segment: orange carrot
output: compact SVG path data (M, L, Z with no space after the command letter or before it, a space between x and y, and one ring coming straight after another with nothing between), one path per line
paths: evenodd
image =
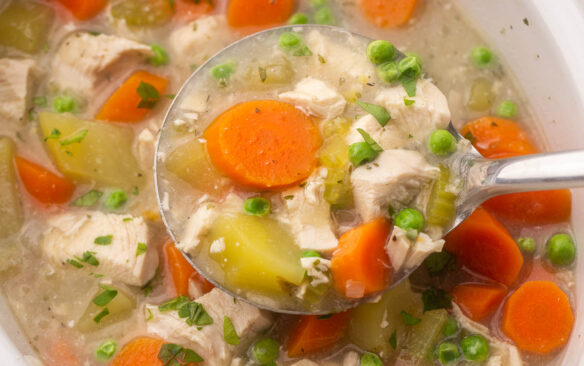
M390 225L383 217L359 226L343 234L339 241L338 248L334 251L331 262L331 269L335 288L347 297L358 298L385 289L389 282L392 273L390 260L385 250L385 246L390 232Z
M571 194L569 190L554 190L548 191L529 192L505 195L493 198L484 203L484 207L504 220L525 225L541 225L566 221L569 219L571 211ZM469 137L477 150L484 156L488 158L501 158L536 153L538 152L537 148L530 142L527 136L516 123L510 120L487 116L467 123L461 130L461 135Z
M81 364L78 358L73 350L69 345L69 344L62 339L58 338L55 342L51 344L44 358L47 366L80 366Z
M411 17L417 5L418 0L361 0L360 5L362 10L368 19L376 25L380 27L392 28L400 26L406 23Z
M508 286L515 282L523 264L523 257L515 241L501 223L499 222L484 209L479 207L472 215L446 236L445 250L455 254L464 266L477 273Z
M161 340L147 337L139 337L124 345L117 355L115 357L110 364L110 366L134 366L138 365L143 366L163 366L162 362L158 357L159 350L165 342Z
M16 157L16 165L22 182L29 194L42 203L55 204L65 203L70 199L75 189L74 184L64 177L57 175L41 166L20 157Z
M73 15L73 16L79 20L87 20L92 18L102 11L102 10L107 4L107 0L56 0L60 3L70 11Z
M177 249L174 243L170 242L164 246L167 260L167 267L172 277L175 290L177 296L183 295L188 296L189 292L189 280L192 278L199 284L204 294L207 293L215 287L203 277L196 272L195 268L188 262L179 249Z
M507 294L507 290L501 287L476 284L463 284L457 286L452 290L451 294L455 303L457 304L466 316L475 321L480 321L493 313Z
M322 351L332 346L342 338L349 319L349 312L344 312L335 314L328 318L315 316L301 316L299 322L292 331L286 348L288 357L298 357L307 355Z
M215 1L201 0L197 3L192 0L177 0L175 3L175 18L179 19L183 21L190 21L199 18L199 17L212 11L214 7Z
M143 71L137 71L128 78L110 97L103 106L96 116L96 119L109 121L122 122L139 122L145 117L153 106L163 93L166 87L168 82L165 78ZM145 88L153 87L156 91L159 97L146 95L146 99L140 96L138 89L142 84Z
M502 324L502 330L521 350L541 354L547 354L559 348L568 341L574 322L574 318L568 297L557 285L549 281L530 281L523 284L510 296L504 309Z
M225 174L240 184L262 189L286 186L302 181L310 175L317 162L316 154L321 144L320 134L312 119L290 104L271 100L257 100L242 103L230 108L215 119L205 132L208 154L213 164Z
M227 12L227 16L229 25L235 28L249 27L260 28L265 28L269 26L273 26L285 23L291 15L294 5L294 0L230 0Z

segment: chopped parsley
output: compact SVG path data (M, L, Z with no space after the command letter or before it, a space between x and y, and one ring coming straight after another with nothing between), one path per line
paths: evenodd
M303 44L297 49L293 52L293 56L312 56L313 53L312 52L307 46Z
M93 320L95 323L99 323L104 317L110 314L109 310L106 308L105 308L93 318Z
M89 251L85 251L82 256L81 258L75 258L90 265L94 266L98 266L99 264L99 262L95 256L96 252Z
M68 138L62 139L59 142L61 146L66 146L75 143L81 143L84 139L88 133L88 130L83 130Z
M83 265L77 261L73 259L67 259L66 262L79 269L84 267L83 266Z
M146 253L147 249L147 245L144 243L141 242L137 244L136 255L136 257L141 255L145 253Z
M180 318L186 319L186 323L190 326L196 325L201 326L213 324L213 320L208 314L204 308L202 304L193 301L183 305L178 311L178 314Z
M395 329L388 340L390 345L394 351L397 347L397 337L396 330Z
M408 73L401 75L400 80L402 85L409 97L414 97L416 94L416 89L417 77L414 76Z
M384 107L377 105L359 101L357 99L356 103L363 109L374 117L383 128L391 119L391 117L389 113Z
M427 270L430 275L437 275L442 273L446 270L450 270L455 268L456 264L456 256L452 253L445 251L440 252L436 252L429 255L424 261L425 266Z
M409 99L405 97L402 99L404 100L404 104L407 106L409 106L415 103L415 100L413 99Z
M175 366L186 365L186 364L203 362L205 360L194 351L176 344L169 343L162 345L162 346L158 354L158 359L163 362L163 366Z
M383 151L383 150L371 137L367 132L362 129L358 128L357 130L361 135L366 143L372 148L372 150L378 153Z
M98 306L102 307L107 305L108 304L117 296L118 292L117 290L110 286L104 285L99 286L104 290L103 292L98 295L93 299L93 303Z
M112 243L113 235L109 235L96 237L94 241L94 244L99 245L109 245Z
M417 318L410 314L405 311L401 310L400 314L405 325L410 326L416 325L417 324L421 322L421 318Z
M87 207L92 206L100 199L103 194L102 192L95 190L90 190L90 191L81 196L71 203L70 206L81 207Z
M422 299L424 306L424 312L437 309L450 309L452 306L452 297L445 290L432 288L431 289L425 290L422 294Z
M150 109L154 108L155 105L159 99L160 95L157 89L152 85L143 81L139 81L141 82L136 90L141 99L137 107L139 108Z
M224 339L227 344L233 345L237 345L240 343L240 339L235 329L232 321L230 317L226 316L224 316L223 331L224 329Z
M181 307L186 304L190 302L189 298L183 295L180 296L174 299L168 301L158 306L159 311L161 312L172 311L172 310L176 311Z
M50 139L56 139L60 138L61 134L60 130L53 128L51 132L44 140L45 142Z

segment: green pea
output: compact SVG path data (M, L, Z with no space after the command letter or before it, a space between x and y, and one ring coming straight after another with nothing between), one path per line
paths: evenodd
M369 44L366 51L368 59L374 64L377 65L387 62L392 61L395 57L396 51L394 46L390 42L383 40L377 40L370 43Z
M441 364L444 365L450 364L456 362L459 357L460 357L460 353L457 345L451 342L444 342L439 345L438 350L438 357Z
M111 211L117 210L127 202L127 194L122 190L113 190L107 197L105 201L105 206Z
M360 362L360 366L383 366L383 362L381 360L378 355L371 353L367 352L362 355Z
M211 74L215 79L220 80L227 80L234 73L235 69L235 65L231 62L225 62L227 63L220 64L215 66L211 68Z
M399 74L397 63L392 61L393 62L387 62L382 64L377 67L377 74L380 79L387 83L392 83L398 80Z
M309 258L313 257L322 258L322 256L319 252L312 250L306 250L302 252L301 257L302 258Z
M411 76L415 78L419 77L422 73L422 68L418 57L411 55L405 57L399 61L398 65L398 69L399 75L406 75Z
M519 249L524 253L530 255L534 253L536 249L536 244L533 238L519 238L517 242Z
M299 12L294 14L293 14L289 20L288 19L288 24L294 25L297 24L307 24L308 22L308 16L304 13Z
M260 197L253 197L255 198L250 198L245 201L244 206L244 211L250 215L263 216L269 213L271 206L270 201L264 198Z
M406 55L407 56L415 58L417 62L420 66L423 66L423 63L421 58L420 55L414 52L407 52Z
M151 46L152 52L153 50L154 56L150 58L149 59L149 63L153 65L154 66L162 66L168 64L169 60L169 58L168 54L165 49L161 46L157 44L152 44Z
M302 41L301 36L294 32L285 32L280 36L279 41L279 46L283 49L288 51L293 49L296 48L302 44Z
M572 238L567 234L561 233L553 235L548 241L547 244L547 256L551 263L555 266L565 266L570 264L574 261L575 257L576 248Z
M255 360L261 364L268 364L275 361L278 358L280 345L276 340L269 338L263 338L254 344L252 351Z
M470 57L474 64L479 67L484 68L490 66L494 60L494 56L491 50L483 46L479 46L472 49Z
M419 232L424 228L425 222L424 218L421 212L416 209L411 208L407 208L400 211L396 216L394 222L395 225L405 230L415 230Z
M335 23L335 19L332 12L330 8L325 6L326 7L322 7L316 11L315 10L314 17L315 21L317 24L328 25L334 25Z
M53 102L53 108L56 112L61 113L70 112L74 110L76 104L75 100L71 97L64 95L63 96L59 96L54 99Z
M109 360L115 353L117 349L117 345L115 341L111 340L110 340L103 343L96 349L95 353L95 357L98 361L105 362Z
M490 352L488 343L484 337L480 335L471 335L462 339L460 343L461 348L464 356L467 360L480 362L486 360L489 356L489 352Z
M447 337L453 336L454 335L459 331L459 327L457 322L454 318L450 317L446 320L446 321L442 330L442 333Z
M448 130L438 129L433 132L430 137L428 143L429 150L434 154L440 156L445 156L450 154L457 150L457 143L455 138Z
M517 107L515 103L509 100L506 100L501 103L497 109L497 115L504 118L511 118L515 116L517 112Z
M371 148L371 146L366 142L357 142L350 145L348 155L349 153L349 159L354 166L359 166L365 163L373 161L377 157L378 153Z

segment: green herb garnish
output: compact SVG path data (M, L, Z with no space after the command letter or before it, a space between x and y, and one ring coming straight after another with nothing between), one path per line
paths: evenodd
M104 290L103 292L98 295L93 299L93 303L98 306L105 306L111 302L117 295L118 291L112 287L104 285L99 286Z
M59 142L61 146L66 146L75 143L81 143L88 133L88 130L82 130L71 137L60 140Z
M94 244L101 245L108 245L112 243L113 235L109 235L96 237L94 241Z
M421 322L421 319L413 316L405 311L401 310L400 314L405 325L410 326L416 325L417 324Z
M425 290L422 294L422 299L424 306L424 312L437 309L450 309L452 306L452 297L445 291L441 289L436 289L432 288L432 289Z
M226 316L224 316L224 321L223 325L224 333L224 339L227 344L233 345L237 345L240 343L240 339L238 335L237 334L232 321L230 317Z
M70 206L81 207L88 207L93 205L100 199L103 194L102 192L95 190L91 190L78 198L70 204Z
M364 140L373 150L374 151L378 153L382 152L383 150L371 137L367 132L362 129L359 128L356 130L360 133Z
M93 320L95 323L99 323L105 316L109 315L109 310L106 308L105 308L93 318Z
M146 253L147 249L147 245L144 243L141 242L137 244L136 255L136 257L141 255L145 253Z
M140 108L150 109L154 108L155 104L156 104L160 97L158 90L151 84L141 81L136 91L141 99L137 107Z
M383 128L391 119L391 116L385 108L381 106L364 102L358 101L357 99L356 103L363 109L374 117Z

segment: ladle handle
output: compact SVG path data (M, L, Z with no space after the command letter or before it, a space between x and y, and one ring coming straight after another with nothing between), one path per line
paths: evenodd
M531 191L584 187L584 150L569 151L548 153L520 156L481 163L483 172L482 191L489 197L504 194Z

